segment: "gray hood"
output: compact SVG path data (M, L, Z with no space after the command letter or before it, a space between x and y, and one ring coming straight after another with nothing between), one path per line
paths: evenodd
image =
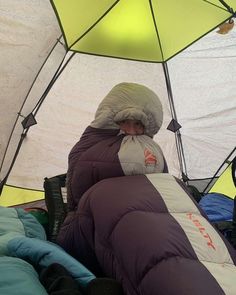
M99 106L96 112L94 121L91 124L92 127L97 128L106 128L117 129L120 127L116 124L119 122L126 119L133 119L140 120L145 127L145 134L152 137L157 133L160 128L162 124L163 118L163 114L162 105L159 98L152 90L145 86L139 84L123 82L113 87L107 95L102 101Z

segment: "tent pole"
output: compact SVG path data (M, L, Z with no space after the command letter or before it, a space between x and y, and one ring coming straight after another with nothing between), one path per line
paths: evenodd
M32 112L35 116L36 115L39 109L49 92L56 81L62 73L63 72L65 68L74 56L76 53L77 52L73 52L73 53L68 59L62 67L60 66L62 65L61 63L58 69L54 75L43 94L34 108Z
M24 130L21 135L21 137L14 155L12 161L8 170L7 173L4 178L0 183L0 196L2 192L2 190L5 184L12 169L18 154L21 146L25 137L25 135Z
M175 138L177 151L179 162L180 168L182 175L183 180L187 182L188 180L186 165L185 157L184 154L182 141L181 134L179 130L176 130L175 133ZM168 97L170 108L172 119L173 119L177 122L178 122L174 104L172 89L170 79L167 63L165 62L162 63L166 84Z

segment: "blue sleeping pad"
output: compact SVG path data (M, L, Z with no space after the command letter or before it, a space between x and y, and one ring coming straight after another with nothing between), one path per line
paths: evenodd
M231 221L233 220L234 200L222 194L216 193L209 193L202 197L199 203L200 207L204 210L208 217L210 221L214 222L221 221Z

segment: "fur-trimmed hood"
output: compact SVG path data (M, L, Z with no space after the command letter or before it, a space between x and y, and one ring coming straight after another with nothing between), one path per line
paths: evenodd
M91 124L92 127L97 128L103 128L118 129L119 127L117 123L123 120L127 119L131 119L140 120L145 127L145 134L152 137L157 133L160 128L162 124L163 118L163 114L162 105L159 98L152 90L145 86L139 84L133 83L124 82L114 86L100 104L96 112L94 121Z

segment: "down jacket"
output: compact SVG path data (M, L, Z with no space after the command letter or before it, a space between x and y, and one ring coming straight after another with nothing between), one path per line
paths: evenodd
M130 135L118 134L120 130L102 129L94 128L92 126L87 127L80 140L72 149L69 156L69 168L67 174L67 194L69 212L75 210L82 195L93 185L102 179L127 175L132 175L159 172L167 172L168 170L167 165L161 150L157 144L149 137L145 135L132 136Z
M122 283L125 295L200 295L204 294L211 295L236 295L236 286L235 282L236 272L236 254L234 249L220 236L185 190L180 181L167 173L143 175L119 177L112 179L103 180L96 184L85 193L80 201L74 220L74 237L80 232L80 240L77 245L79 250L87 249L87 262L95 255L99 264L106 275L115 278Z

